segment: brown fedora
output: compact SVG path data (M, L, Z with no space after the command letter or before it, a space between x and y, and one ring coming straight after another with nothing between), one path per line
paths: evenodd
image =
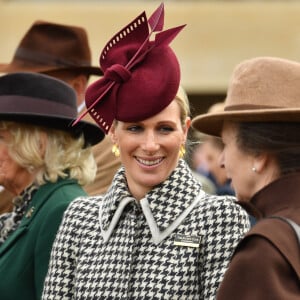
M70 26L42 21L36 21L26 33L19 44L10 63L6 64L0 64L0 72L5 73L28 71L42 73L46 73L59 70L67 70L78 71L92 75L102 75L101 68L91 66L91 52L89 46L87 34L83 28L74 26Z
M300 122L300 63L295 61L274 57L257 57L252 59L246 60L237 65L233 72L229 85L225 102L224 111L216 113L209 113L195 117L192 121L192 127L201 132L219 136L221 133L222 125L224 120L243 122Z

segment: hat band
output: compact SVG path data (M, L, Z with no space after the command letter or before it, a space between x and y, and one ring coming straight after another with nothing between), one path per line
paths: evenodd
M39 52L32 51L21 47L19 48L18 48L15 54L15 59L26 60L35 63L45 65L63 66L66 67L90 66L90 63L87 61L83 61L79 62L79 61L74 62L70 61L51 55Z
M239 104L241 105L234 105L228 106L224 108L224 111L230 111L247 110L251 110L268 109L279 109L283 107L263 105L244 104Z
M30 115L35 114L47 116L53 116L58 117L58 116L66 118L76 118L77 114L76 107L71 107L60 102L49 101L45 99L28 97L24 96L14 95L0 95L0 116L6 114L28 114Z

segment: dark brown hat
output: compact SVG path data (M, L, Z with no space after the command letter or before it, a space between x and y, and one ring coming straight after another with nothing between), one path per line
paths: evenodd
M213 113L209 113L195 117L192 121L192 126L197 130L201 132L213 135L220 135L224 120L242 122L300 122L300 63L295 61L274 57L257 57L255 58L246 60L237 65L234 70L230 81L225 102L224 111Z
M54 78L48 75L30 72L18 72L7 74L0 77L0 120L12 121L17 122L41 126L65 131L69 132L76 137L83 133L86 145L93 145L99 142L103 139L104 135L103 131L95 124L81 120L76 127L72 127L71 124L77 116L76 95L75 91L69 85L62 81Z
M52 71L63 70L78 71L91 75L102 75L101 68L91 66L91 52L89 46L87 34L83 28L74 26L70 26L41 21L36 21L27 32L22 39L15 52L12 61L7 64L0 64L0 72L4 73L19 72L30 72L47 73Z

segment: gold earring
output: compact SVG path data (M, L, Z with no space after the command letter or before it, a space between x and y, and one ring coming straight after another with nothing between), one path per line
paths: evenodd
M121 156L120 155L120 152L118 147L115 143L112 147L112 153L117 157Z
M180 146L179 154L179 158L183 158L186 152L185 146L183 145Z

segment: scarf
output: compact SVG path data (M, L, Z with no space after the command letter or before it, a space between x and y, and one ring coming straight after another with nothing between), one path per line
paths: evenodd
M12 212L5 213L1 215L0 216L0 246L3 244L10 234L14 232L18 227L21 222L22 219L26 212L29 205L34 194L38 188L38 184L33 184L27 188L18 196L13 199L13 201L14 207Z

